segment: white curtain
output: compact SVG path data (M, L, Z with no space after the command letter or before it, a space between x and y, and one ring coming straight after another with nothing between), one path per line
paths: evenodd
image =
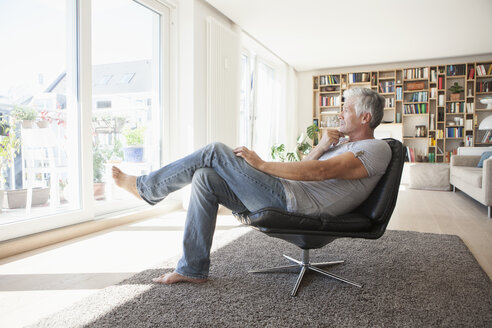
M253 148L258 154L262 158L266 160L270 159L270 150L272 145L277 142L277 135L279 118L280 96L280 84L276 79L275 69L258 59L256 86L255 84L256 104L254 114Z

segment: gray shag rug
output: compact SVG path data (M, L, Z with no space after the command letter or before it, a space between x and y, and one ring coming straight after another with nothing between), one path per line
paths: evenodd
M361 289L336 281L313 272L306 275L296 298L289 295L297 277L296 273L247 274L248 269L288 264L281 254L299 258L300 250L285 241L269 237L257 231L251 231L212 254L211 280L202 285L180 284L170 286L153 284L150 279L171 270L175 263L166 263L158 268L143 271L117 285L106 288L66 309L36 323L34 327L305 327L492 327L492 282L458 236L398 231L388 231L379 240L339 239L325 247L311 252L312 262L342 259L346 262L326 270L363 284Z

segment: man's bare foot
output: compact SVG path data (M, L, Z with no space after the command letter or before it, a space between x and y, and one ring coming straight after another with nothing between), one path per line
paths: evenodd
M137 177L132 175L128 175L123 172L118 168L114 166L112 166L112 176L117 186L131 193L137 197L137 198L142 199L138 192L137 188L136 187L136 179Z
M175 272L171 272L163 275L157 278L152 279L153 282L165 284L172 284L180 282L187 282L199 284L204 283L208 280L206 279L202 279L186 277L179 274Z

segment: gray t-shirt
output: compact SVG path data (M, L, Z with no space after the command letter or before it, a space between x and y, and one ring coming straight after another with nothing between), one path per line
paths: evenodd
M348 151L353 153L362 162L368 173L368 177L361 179L329 179L321 181L297 181L285 179L280 179L285 189L287 201L287 211L292 212L318 216L325 214L334 216L347 213L359 206L370 194L385 171L391 158L391 149L385 141L377 139L368 139L354 142L341 143L331 148L320 157L319 160L325 160L335 156L340 155Z

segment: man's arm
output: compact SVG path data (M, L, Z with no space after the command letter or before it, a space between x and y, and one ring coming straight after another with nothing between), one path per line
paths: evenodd
M309 181L318 181L337 178L342 179L358 179L367 177L368 173L361 161L350 151L323 161L315 160L306 160L299 162L268 162L264 161L254 152L245 147L239 147L233 150L236 155L243 158L253 167L263 172L279 177L292 180Z

